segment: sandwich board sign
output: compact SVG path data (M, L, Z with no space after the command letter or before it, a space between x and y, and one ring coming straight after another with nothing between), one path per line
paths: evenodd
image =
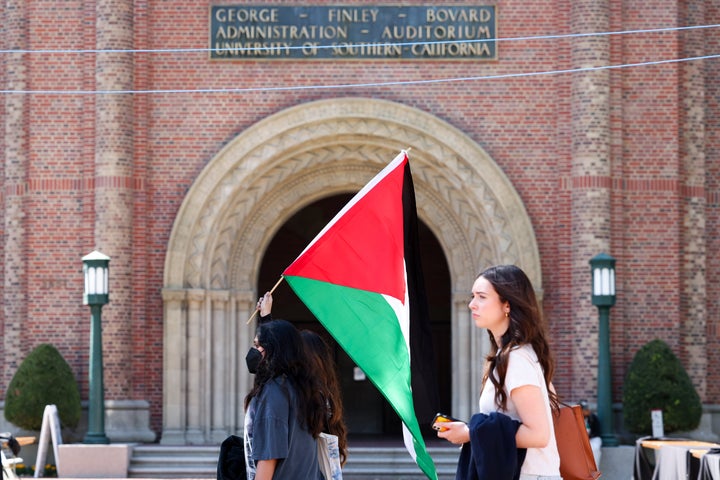
M46 463L48 440L52 439L53 451L56 465L59 469L59 464L58 446L62 444L61 427L58 411L56 405L46 405L43 416L37 455L35 466L34 478L41 478Z

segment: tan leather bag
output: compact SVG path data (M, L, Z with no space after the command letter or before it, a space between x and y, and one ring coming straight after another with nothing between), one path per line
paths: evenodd
M582 411L580 406L561 404L559 414L553 414L556 441L560 459L560 472L563 480L595 480L601 477L601 473L597 468L588 436Z

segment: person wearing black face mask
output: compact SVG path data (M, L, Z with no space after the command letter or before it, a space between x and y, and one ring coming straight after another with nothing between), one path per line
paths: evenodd
M303 342L297 329L285 320L273 320L259 325L253 347L245 357L249 371L255 374L253 388L245 399L245 420L244 437L247 478L251 480L290 480L297 479L322 480L317 457L317 438L324 425L326 408L322 398L318 393L317 382L310 374Z
M262 347L256 346L251 347L246 356L246 363L249 373L253 374L257 374L258 369L259 365L263 358L263 353Z
M345 464L348 455L347 444L347 429L343 416L343 407L339 380L336 372L333 358L329 346L321 336L310 330L301 330L300 334L304 344L309 363L308 370L312 371L318 382L318 387L326 405L326 422L324 431L338 437L338 443L341 465ZM273 295L269 291L259 298L256 306L259 316L259 323L265 323L272 320ZM253 352L247 354L257 357ZM247 363L249 369L251 363ZM247 357L246 361L250 362Z

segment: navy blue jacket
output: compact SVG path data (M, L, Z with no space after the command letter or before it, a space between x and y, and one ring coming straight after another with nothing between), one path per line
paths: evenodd
M456 474L456 480L513 480L519 478L520 470L526 454L526 449L520 449L516 448L515 435L521 423L504 414L494 412L488 415L484 414L477 414L473 415L468 425L470 432L470 442L463 444Z

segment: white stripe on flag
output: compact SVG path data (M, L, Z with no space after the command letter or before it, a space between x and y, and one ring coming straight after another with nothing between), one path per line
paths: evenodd
M417 456L414 445L414 438L412 434L405 424L404 422L402 423L403 439L406 448L408 452L411 456L413 460L417 463Z

